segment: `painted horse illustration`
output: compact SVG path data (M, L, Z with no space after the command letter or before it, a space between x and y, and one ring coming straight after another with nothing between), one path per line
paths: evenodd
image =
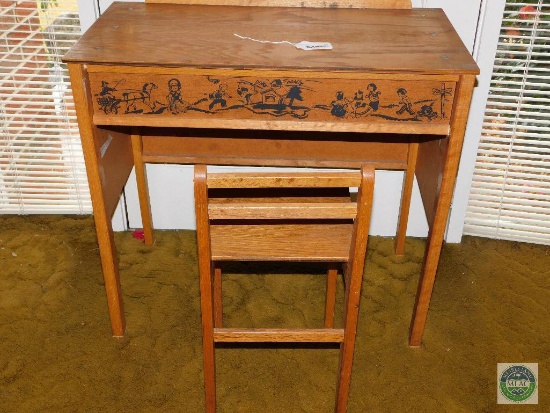
M138 104L143 104L150 108L153 112L155 109L156 103L151 100L151 94L153 90L157 89L157 85L154 83L145 83L142 88L142 90L127 90L122 93L122 101L126 104L126 108L125 113L137 112L142 110L138 109Z

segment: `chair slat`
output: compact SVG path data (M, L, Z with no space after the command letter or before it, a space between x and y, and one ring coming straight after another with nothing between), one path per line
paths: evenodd
M322 174L316 173L299 173L269 172L249 173L245 172L208 174L207 183L208 187L212 189L221 188L321 188L358 187L361 182L361 176L359 172L355 171L348 172L327 172Z
M345 203L226 203L210 204L208 208L209 218L214 219L352 219L356 216L357 210L357 204L353 202Z
M289 224L255 225L242 224L234 225L217 225L213 223L210 227L210 238L213 261L304 261L327 262L346 262L349 258L349 249L354 225L345 223L339 224Z

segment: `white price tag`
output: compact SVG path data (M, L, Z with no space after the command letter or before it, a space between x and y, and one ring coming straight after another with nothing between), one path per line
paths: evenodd
M261 40L239 35L239 34L235 33L234 35L242 39L261 43L278 44L285 44L292 45L299 49L308 51L313 50L332 50L333 46L330 42L320 42L302 41L298 43L293 43L289 41L285 40L281 41L277 41Z
M318 42L302 41L293 45L298 49L307 50L331 50L333 45L329 42Z

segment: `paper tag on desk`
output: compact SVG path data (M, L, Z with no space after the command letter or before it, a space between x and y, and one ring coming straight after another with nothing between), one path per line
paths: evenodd
M318 42L302 41L294 44L295 47L299 49L310 51L311 50L330 50L333 48L331 43L329 42Z

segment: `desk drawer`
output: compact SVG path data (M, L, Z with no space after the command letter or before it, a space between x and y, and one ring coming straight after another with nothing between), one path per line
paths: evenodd
M124 116L135 120L137 115L145 117L138 123L144 125L159 125L171 118L195 120L232 120L289 121L298 120L303 122L361 124L385 123L449 125L456 86L456 82L433 77L426 80L393 80L388 75L376 77L351 78L349 73L343 78L332 78L328 75L307 77L305 73L297 73L297 77L276 76L276 72L270 72L269 76L229 76L214 72L210 74L122 73L92 72L89 76L95 114L103 119L110 118L117 124L124 124Z

